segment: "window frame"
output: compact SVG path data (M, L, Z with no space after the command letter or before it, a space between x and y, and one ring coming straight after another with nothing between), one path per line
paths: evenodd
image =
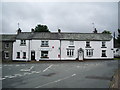
M67 49L67 56L72 57L74 56L74 49Z
M5 54L5 59L8 59L9 58L9 52L5 52L4 56ZM8 55L6 55L7 53Z
M102 41L102 47L100 48L106 48L106 42L104 41Z
M5 48L9 48L9 43L5 43Z
M16 58L19 59L20 57L20 52L17 52L17 54ZM18 55L18 53L19 53L19 54Z
M47 40L42 40L41 43L41 47L49 47L49 41Z
M26 44L26 40L22 39L20 42L21 47L22 46L25 46Z
M69 41L69 45L74 45L74 41L70 40L72 41Z
M102 50L102 55L101 57L107 57L106 52L107 51L105 50ZM105 51L104 53L103 51L104 51Z
M91 48L90 43L90 41L86 41L86 48Z
M93 55L93 49L86 49L86 56L88 57L92 57Z
M42 58L50 58L48 57L49 51L41 51L41 59ZM43 52L48 52L46 53L42 53ZM47 56L45 56L46 54ZM43 55L42 56L42 54L43 54ZM44 56L44 54L45 54L45 55Z
M26 59L26 52L23 52L23 59Z

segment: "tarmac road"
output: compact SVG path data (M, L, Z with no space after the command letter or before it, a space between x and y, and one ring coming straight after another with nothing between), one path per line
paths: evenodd
M2 69L2 77L0 77L0 81L2 81L2 88L109 88L111 78L118 67L118 61L116 60L110 60L100 61L96 60L98 61L87 61L83 62L73 61L69 61L54 63L54 61L47 63L47 60L46 63L33 63L25 64L27 63L21 64L3 64L2 67L0 66Z

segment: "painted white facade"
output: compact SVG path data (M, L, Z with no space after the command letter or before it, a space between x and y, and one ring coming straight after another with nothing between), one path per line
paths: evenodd
M26 45L22 46L20 44L21 40L16 40L13 44L13 60L15 60L26 61L31 60L32 56L31 58L31 52L35 52L35 59L36 61L45 60L73 60L80 59L78 60L83 59L112 59L114 57L113 50L113 39L112 39L109 41L105 41L105 48L102 48L102 41L90 41L90 48L86 48L86 41L73 41L74 44L72 45L70 45L70 41L72 40L60 40L62 41L58 40L35 40L31 39L33 40L26 40ZM41 58L41 51L47 51L48 53L48 58ZM41 42L44 41L48 41L48 47L41 47ZM92 48L93 52L93 55L91 56L87 56L87 50L91 50ZM73 56L68 56L67 54L67 50L70 50L69 49L74 51L70 53L73 53ZM106 50L106 57L102 57L102 50ZM26 57L24 60L23 57L23 52L26 52ZM20 52L20 58L17 58L17 52ZM81 53L78 52L80 48L84 51L80 51Z

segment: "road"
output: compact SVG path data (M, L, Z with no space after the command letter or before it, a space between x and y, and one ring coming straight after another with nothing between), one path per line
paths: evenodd
M27 63L15 64L3 64L2 67L0 66L2 69L2 77L0 77L0 79L2 82L2 87L5 88L108 88L110 83L110 81L116 69L118 69L118 61L116 60L110 60L100 61L96 60L98 61L89 61L81 62L75 61L55 62L52 61L48 63L33 63L25 64Z

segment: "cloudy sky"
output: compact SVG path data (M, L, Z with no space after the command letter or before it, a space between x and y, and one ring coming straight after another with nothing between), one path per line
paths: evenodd
M57 31L59 27L62 31L63 32L72 32L89 33L93 32L93 24L91 23L94 23L94 26L97 28L98 32L102 32L104 30L109 30L112 32L116 31L117 33L118 25L118 3L116 2L3 2L2 5L2 33L16 33L16 32L18 28L18 23L20 24L19 27L23 30L21 31L27 32L31 31L31 28L36 28L34 27L38 24L42 24L47 25L51 32L57 32Z

